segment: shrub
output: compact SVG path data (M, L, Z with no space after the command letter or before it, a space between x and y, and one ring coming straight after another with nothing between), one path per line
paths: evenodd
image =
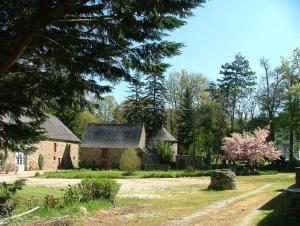
M8 162L7 161L4 165L4 170L7 175L8 173L15 170L15 164Z
M0 218L10 216L13 210L15 209L16 205L15 201L12 199L14 195L17 191L22 189L22 188L25 184L25 179L20 179L10 184L11 183L1 182L0 185Z
M106 199L110 201L114 201L117 194L120 188L120 184L116 183L114 180L106 178L95 178L93 179L84 179L79 186L81 191L82 197L82 201L87 201L95 199Z
M39 172L35 172L34 178L35 177L39 177L40 175L40 173Z
M39 170L42 170L44 167L44 158L42 154L39 154L38 159L38 164Z
M60 203L59 198L57 198L52 195L46 195L44 198L44 206L47 208L59 208L61 206Z
M154 143L154 148L153 146L154 151L158 156L160 160L161 163L168 163L172 160L173 156L173 151L172 151L170 143L163 141L158 141Z
M82 196L81 191L79 186L75 185L68 185L68 187L64 189L62 189L63 193L63 199L64 203L69 203L78 202L82 200Z
M140 160L138 156L137 155L137 151L134 149L126 149L122 155L120 161L120 168L121 170L130 171L134 171L139 169L140 167Z

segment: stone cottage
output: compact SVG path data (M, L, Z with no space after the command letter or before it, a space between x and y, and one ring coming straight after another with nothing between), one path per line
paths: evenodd
M167 140L173 143L177 142L174 137L173 137L163 128L154 136L148 142L143 124L104 124L88 123L80 149L80 166L90 168L99 168L103 169L110 168L118 168L121 157L124 151L129 148L133 148L137 150L137 154L140 158L142 167L148 164L157 164L157 158L154 153L151 152L151 144L153 144L155 140ZM174 162L175 160L175 155L177 152L177 148L174 154ZM172 147L175 149L176 145Z
M17 166L19 171L30 170L35 170L39 169L38 164L38 159L41 154L44 160L44 164L43 169L47 170L62 169L77 168L79 159L79 146L80 140L60 121L57 117L49 116L42 125L41 127L44 128L47 134L47 140L41 141L37 144L36 143L37 150L33 153L26 155L22 153L15 153L9 152L6 160L6 164Z

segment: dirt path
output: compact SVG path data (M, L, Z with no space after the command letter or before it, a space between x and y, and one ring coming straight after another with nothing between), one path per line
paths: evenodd
M226 200L215 202L207 206L196 211L190 215L182 217L177 219L171 220L162 225L166 226L170 225L181 225L179 226L188 225L203 225L207 226L214 225L221 225L219 224L225 225L222 219L217 221L213 220L214 223L210 223L209 220L205 220L199 224L195 223L200 221L199 218L213 214L215 214L219 212L230 205L229 210L235 210L238 208L231 206L238 202L245 202L246 197L247 198L246 202L245 207L249 204L249 197L255 198L254 207L254 209L246 211L246 209L242 209L247 213L243 220L233 224L233 218L230 225L236 225L243 226L250 225L252 220L258 213L258 211L254 211L258 208L263 205L264 202L268 201L271 197L266 198L263 200L256 198L261 194L272 187L282 180L280 179L272 183L267 184L259 188ZM226 215L225 211L222 215ZM229 216L227 213L227 217Z

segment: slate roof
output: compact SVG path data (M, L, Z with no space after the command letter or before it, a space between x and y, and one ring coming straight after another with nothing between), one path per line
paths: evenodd
M41 128L44 128L47 133L48 138L51 139L65 141L69 141L79 143L80 139L67 128L57 117L48 115L48 118L42 123ZM23 122L29 122L33 120L29 117L25 117L23 116L19 119ZM7 122L14 123L12 119L6 116L2 118L4 122Z
M144 128L143 124L106 124L88 123L82 142L81 147L94 148L137 148L139 147L142 134Z
M58 118L53 116L49 116L41 126L43 128L47 131L47 136L51 139L67 141L70 141L78 143L80 142L80 139L67 128Z
M148 139L151 140L160 140L165 141L176 142L177 140L163 127L162 126L160 130L158 130L158 132Z

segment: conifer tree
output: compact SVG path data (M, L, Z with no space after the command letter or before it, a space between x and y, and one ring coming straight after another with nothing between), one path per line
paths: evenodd
M145 108L145 103L143 95L144 93L144 87L145 85L143 81L142 83L142 76L138 74L137 73L134 77L134 81L130 83L129 90L131 94L126 98L125 103L125 109L124 113L125 117L126 118L128 123L143 123L143 120Z
M235 59L233 62L222 65L220 73L222 75L222 79L218 79L218 84L220 92L222 97L222 101L224 108L230 116L230 121L231 123L230 130L231 134L234 130L234 126L237 112L237 106L241 99L246 97L252 90L253 86L256 84L255 79L256 79L255 72L252 71L249 64L249 61L242 56L239 52L235 57Z
M192 96L190 87L186 86L185 89L182 100L181 99L179 113L177 124L178 126L178 132L177 137L179 148L179 153L182 154L189 154L189 150L193 142L193 131L194 115L192 103Z
M166 120L167 116L165 108L166 96L165 97L166 92L164 84L164 80L163 71L162 71L155 74L151 74L146 77L145 98L144 96L145 102L145 106L144 120L146 128L147 134L149 136L153 135L153 134L166 124Z

